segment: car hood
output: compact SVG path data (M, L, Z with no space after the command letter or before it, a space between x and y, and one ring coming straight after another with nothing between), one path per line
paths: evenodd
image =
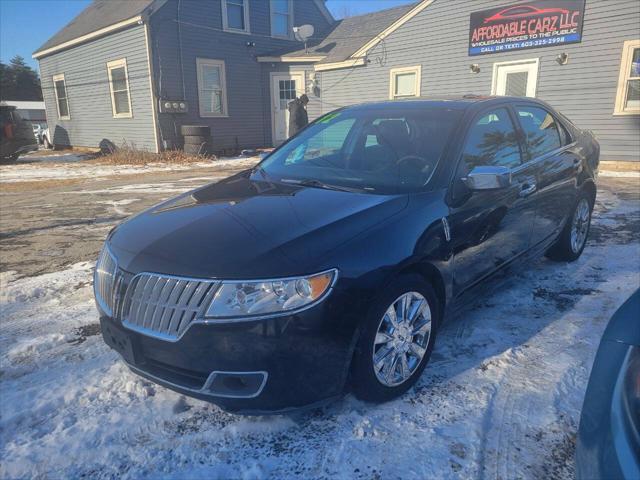
M402 210L407 204L407 195L380 195L339 191L252 180L249 172L244 172L217 183L208 185L163 203L140 214L121 224L110 236L109 244L121 268L132 273L147 271L185 276L234 279L267 278L312 273L323 266L322 261L332 250Z

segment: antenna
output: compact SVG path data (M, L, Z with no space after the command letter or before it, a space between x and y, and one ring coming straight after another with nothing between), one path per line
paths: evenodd
M312 37L314 33L314 29L313 25L307 24L297 27L293 27L294 37L295 35L296 40L301 41L299 42L304 42L305 48L305 55L307 52L307 40Z

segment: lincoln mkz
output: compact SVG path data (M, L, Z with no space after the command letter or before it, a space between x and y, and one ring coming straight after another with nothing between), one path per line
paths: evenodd
M111 231L97 262L94 287L105 342L119 353L133 372L181 393L213 402L228 410L246 413L276 412L318 404L349 391L365 401L382 402L403 394L419 379L430 358L441 322L496 272L543 254L555 260L570 262L579 258L585 246L595 199L599 146L591 135L539 100L524 98L466 96L459 98L385 102L343 108L321 117L272 152L255 167L177 197L132 217Z

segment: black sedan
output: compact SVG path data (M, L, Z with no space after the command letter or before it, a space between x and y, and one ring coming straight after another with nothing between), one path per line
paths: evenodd
M324 115L274 151L254 168L172 199L131 218L111 232L100 255L95 273L95 292L104 338L136 373L182 393L214 402L231 411L254 412L277 411L318 404L351 389L361 399L379 402L397 397L416 383L428 363L441 321L476 287L507 266L544 253L555 260L575 261L585 248L595 196L599 146L590 133L581 130L543 102L526 98L497 98L469 96L465 98L375 103L346 108Z

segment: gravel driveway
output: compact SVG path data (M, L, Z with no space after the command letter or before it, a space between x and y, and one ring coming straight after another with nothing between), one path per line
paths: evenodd
M255 163L257 158L235 161L190 165L131 167L70 163L0 166L0 271L14 270L18 276L30 276L59 270L64 266L80 261L95 259L107 233L115 225L130 215L152 206L162 200L240 171Z

